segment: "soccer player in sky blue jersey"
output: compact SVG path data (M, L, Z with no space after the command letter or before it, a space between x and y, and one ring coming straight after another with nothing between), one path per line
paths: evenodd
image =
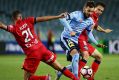
M61 44L62 48L66 51L67 56L67 60L70 61L71 61L71 67L72 71L77 78L78 76L78 70L79 56L78 41L78 37L84 29L91 29L92 24L93 26L93 22L92 18L89 18L92 13L94 9L94 2L90 2L90 1L86 3L83 9L83 11L75 11L69 14L68 14L66 18L60 19L61 24L63 24L64 28L64 30L61 35ZM59 80L59 78L56 79Z
M63 25L64 27L64 31L62 33L61 38L62 42L66 45L66 42L65 41L67 40L63 40L64 37L70 39L71 42L72 40L72 44L74 42L76 48L77 46L76 42L77 44L78 42L77 37L81 37L79 36L82 35L84 36L79 39L81 40L81 38L86 38L87 40L87 33L85 36L85 31L87 31L88 35L88 36L91 40L91 41L97 45L99 45L103 47L105 47L105 45L99 44L98 43L95 39L92 33L92 31L94 27L94 24L92 27L93 21L90 17L88 19L87 15L84 14L86 13L82 13L86 11L81 12L83 11L75 11L69 14L68 15L66 18L62 19L60 19L60 21ZM94 46L93 48L91 44L90 46L92 47L86 47L91 49L88 50L91 51L93 52L95 50ZM69 64L68 68L72 70L73 73L73 69L71 69L73 67L70 65ZM81 46L83 44L82 41L81 42L80 40ZM59 77L60 77L60 71L59 73ZM57 80L59 80L59 78L57 78ZM68 51L66 48L67 53ZM72 34L73 36L74 37L71 36ZM65 47L62 48L65 49ZM72 58L71 55L70 58ZM66 54L69 55L68 53ZM71 43L70 45L72 45ZM70 48L69 49L70 51Z

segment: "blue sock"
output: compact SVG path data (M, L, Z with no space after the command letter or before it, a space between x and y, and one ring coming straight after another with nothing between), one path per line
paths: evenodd
M78 78L78 69L79 57L79 53L77 53L73 55L72 58L72 71L74 75Z
M57 77L56 80L59 80L62 75L62 72L58 71L57 73Z
M68 66L65 67L72 72L72 65L68 65Z

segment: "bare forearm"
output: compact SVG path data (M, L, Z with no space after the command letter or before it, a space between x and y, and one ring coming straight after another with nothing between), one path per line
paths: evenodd
M7 25L6 25L1 22L0 23L0 28L3 29L7 30Z
M105 29L104 29L100 26L98 24L97 29L97 30L101 32L105 32Z
M61 16L45 16L43 17L38 17L36 18L36 22L40 22L47 21L55 19L61 18Z
M99 27L98 25L97 30L101 32L108 33L112 32L112 30L110 29L105 29L100 26Z
M38 17L36 18L36 22L40 22L52 20L60 18L64 18L67 14L67 12L63 13L59 14L61 15L54 16L50 16Z

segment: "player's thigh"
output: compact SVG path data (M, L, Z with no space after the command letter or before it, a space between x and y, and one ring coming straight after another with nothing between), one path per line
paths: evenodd
M95 50L91 56L98 60L101 60L103 56L102 55L96 48Z
M51 64L56 60L56 54L55 54L49 50L44 46L41 48L43 49L42 56L42 61L50 65Z
M23 68L24 70L32 74L34 74L36 72L37 68L40 63L40 59L34 58L26 58L24 61Z
M61 71L63 67L58 63L60 62L57 62L56 58L56 54L55 54L47 49L45 47L44 52L43 60L41 60L55 69L59 71Z

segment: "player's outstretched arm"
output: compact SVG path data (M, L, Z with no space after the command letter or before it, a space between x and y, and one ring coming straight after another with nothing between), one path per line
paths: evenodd
M7 25L6 25L1 22L0 23L0 28L6 30L7 30Z
M96 30L101 32L108 33L112 32L112 30L110 29L105 29L98 25L96 29Z
M65 17L67 13L61 13L60 15L54 16L46 16L40 17L36 17L36 22L42 22L52 20L56 19L63 18Z

